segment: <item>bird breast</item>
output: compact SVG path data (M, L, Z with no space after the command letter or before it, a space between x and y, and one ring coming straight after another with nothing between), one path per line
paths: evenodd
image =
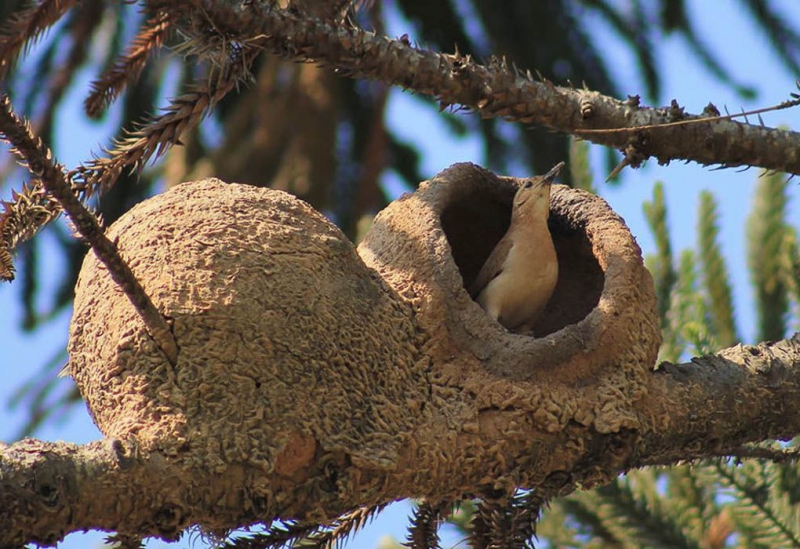
M556 256L552 241L547 233L548 238L516 239L509 252L503 271L489 283L485 292L490 301L501 301L490 304L498 321L507 328L513 330L524 326L528 329L544 309L555 287L558 275L558 268Z

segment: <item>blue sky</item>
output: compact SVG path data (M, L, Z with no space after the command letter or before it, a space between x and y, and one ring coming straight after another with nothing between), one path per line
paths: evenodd
M651 198L654 182L663 180L669 209L669 224L676 250L695 246L698 194L703 188L712 192L719 202L722 246L733 282L738 328L748 342L753 340L753 303L747 279L744 228L758 172L755 168L741 173L734 170L713 171L694 164L677 164L663 167L651 162L639 170L625 170L622 185L612 188L598 183L605 178L600 147L591 147L600 194L624 217L645 253L654 251L654 243L643 218L642 203ZM795 89L795 77L774 60L765 37L748 19L737 0L689 1L699 33L738 82L755 87L759 94L754 102L743 101L734 91L714 81L692 58L690 50L676 37L664 37L657 46L664 92L661 105L674 98L690 112L697 113L710 101L733 112L784 102ZM33 334L20 332L19 284L0 287L0 349L4 350L0 371L0 403L4 401L65 344L70 312ZM486 163L477 137L454 139L446 135L445 124L433 110L411 95L395 90L388 104L389 123L400 135L419 144L423 152L423 172L427 178L453 163L463 161ZM91 76L88 72L72 90L69 106L61 115L62 124L57 145L60 160L69 166L89 157L91 151L98 151L108 135L101 127L86 124L76 115ZM643 93L644 85L631 55L598 19L595 32L608 36L601 43L625 94ZM36 434L39 439L84 442L101 438L82 406L75 406L63 417L45 426ZM408 506L401 504L384 513L347 547L375 547L377 540L388 532L403 540ZM24 422L24 410L0 406L0 440L8 442ZM794 130L800 129L800 109L765 114L764 121L771 126L783 124ZM778 3L796 28L800 28L800 7L795 0L783 0ZM103 537L72 535L61 547L83 547ZM392 20L389 35L408 33L413 40L415 32L401 20ZM792 184L791 219L798 220L799 186ZM60 269L52 258L42 258L46 269ZM190 547L188 540L169 547ZM149 547L167 546L154 541ZM71 381L62 380L64 391Z

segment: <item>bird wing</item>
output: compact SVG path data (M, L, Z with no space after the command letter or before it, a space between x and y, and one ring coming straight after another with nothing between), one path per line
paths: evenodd
M473 299L476 299L487 285L502 272L507 258L513 245L512 240L505 235L495 247L482 267L470 288L470 294Z

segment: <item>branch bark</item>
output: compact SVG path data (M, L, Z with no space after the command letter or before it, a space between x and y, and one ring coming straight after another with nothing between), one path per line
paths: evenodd
M163 456L140 452L135 443L116 440L104 440L85 445L25 439L9 446L0 445L0 542L5 546L27 543L54 545L70 532L92 529L115 531L123 535L158 537L167 541L177 541L187 523L198 519L212 528L265 520L257 508L244 509L234 499L225 499L229 481L212 475L194 479ZM230 469L228 474L234 477L237 471ZM257 479L249 478L249 482L258 483Z
M141 453L134 444L110 439L81 446L62 442L52 443L27 439L9 446L0 445L0 523L14 526L0 531L0 542L54 544L67 533L94 528L174 541L188 524L212 525L220 531L238 526L269 521L256 496L248 500L245 482L264 483L236 469L222 475L191 476L164 455ZM663 364L649 377L650 401L655 430L641 437L629 455L636 457L621 463L615 474L646 465L667 465L686 460L729 455L743 443L795 437L800 433L800 335L787 340L756 346L737 346L681 364ZM590 477L585 470L582 476L563 475L566 480L553 490L562 496L576 489L578 484L607 481L595 471ZM405 466L419 468L411 451L399 461ZM355 485L345 497L356 502L363 496ZM420 495L399 490L392 493L395 499Z
M735 454L736 447L746 443L773 439L787 440L800 435L800 332L786 340L753 346L740 344L711 355L693 358L691 362L682 364L662 363L653 374L648 384L655 429L648 441L649 446L643 457L642 465L674 463L681 459Z
M277 9L267 4L249 5L247 12L227 3L210 0L149 0L150 7L184 15L193 14L192 28L215 28L224 37L252 47L259 47L288 59L313 62L332 67L351 77L379 80L417 93L436 96L443 107L458 105L472 109L483 117L502 117L510 120L543 125L565 133L576 134L595 143L620 149L634 168L652 156L662 165L675 160L692 160L704 165L753 166L800 175L800 133L727 120L702 122L702 118L713 118L714 107L699 115L686 114L675 101L667 108L641 108L638 96L622 101L589 91L557 86L547 81L538 81L502 60L493 59L487 67L474 62L469 56L442 54L413 47L406 39L393 40L355 27L326 22L294 11ZM583 133L590 130L620 128L637 129L631 132ZM658 127L663 124L689 120L701 121L694 124Z

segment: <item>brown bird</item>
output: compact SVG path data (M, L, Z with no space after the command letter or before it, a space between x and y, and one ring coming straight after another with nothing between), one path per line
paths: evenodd
M529 334L552 294L558 277L558 263L548 224L551 183L564 166L562 161L543 176L526 179L514 196L510 228L490 254L470 289L470 294L492 318L511 331Z

